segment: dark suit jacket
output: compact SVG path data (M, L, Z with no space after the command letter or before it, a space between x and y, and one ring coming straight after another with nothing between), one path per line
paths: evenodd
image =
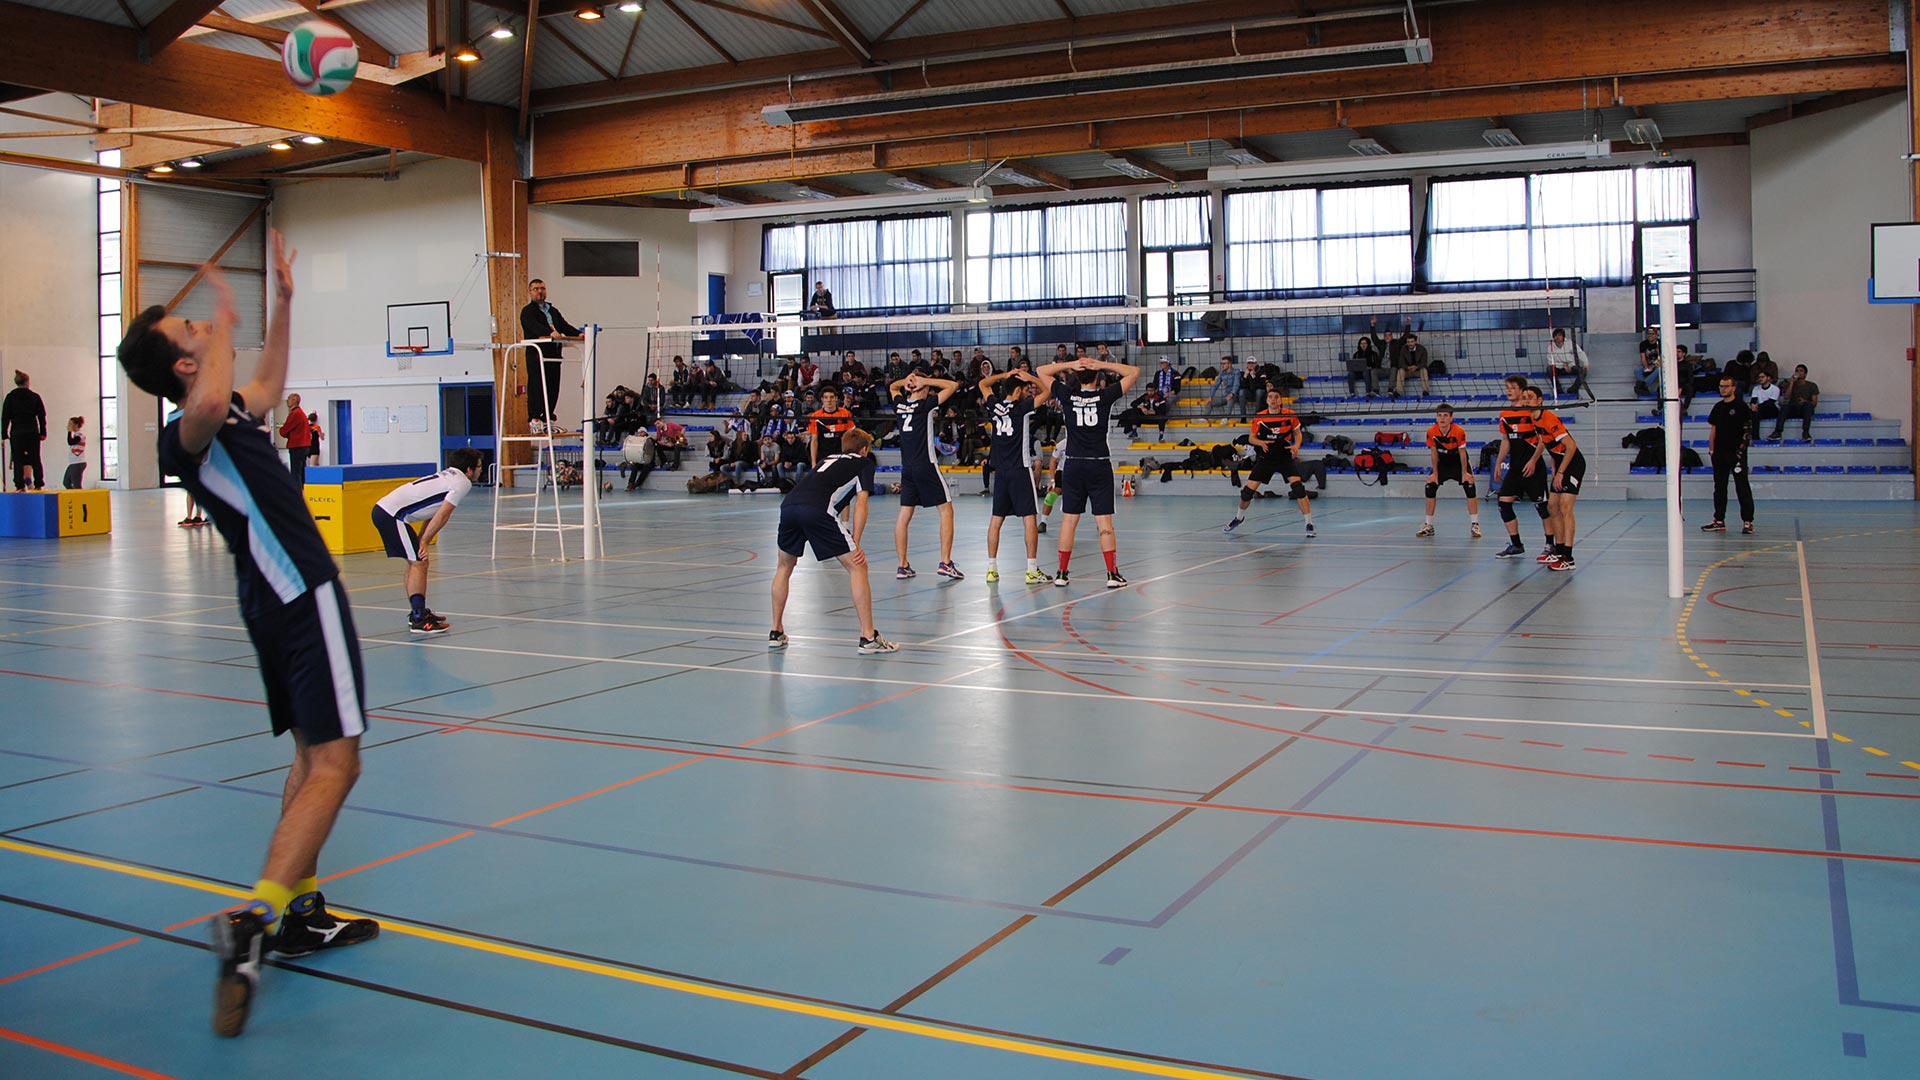
M0 406L0 430L4 430L7 437L20 442L36 442L45 438L47 432L45 406L39 395L26 386L20 386L9 392Z
M523 339L542 338L556 332L568 335L579 335L581 331L566 321L560 310L549 303L545 313L537 302L530 302L521 310L520 319ZM541 354L549 358L557 358L562 355L560 342L551 342L540 345Z

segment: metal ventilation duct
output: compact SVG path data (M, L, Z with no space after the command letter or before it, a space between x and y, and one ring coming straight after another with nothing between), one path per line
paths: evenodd
M1253 78L1333 72L1421 64L1432 61L1431 39L1417 37L1395 41L1229 57L1213 60L1113 69L1060 77L1050 76L765 106L762 118L772 125L799 124L1125 91L1174 87Z

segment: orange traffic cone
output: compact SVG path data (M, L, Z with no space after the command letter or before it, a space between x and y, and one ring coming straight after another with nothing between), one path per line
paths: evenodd
M1131 479L1123 479L1121 487L1121 493L1122 497L1134 497L1135 491Z

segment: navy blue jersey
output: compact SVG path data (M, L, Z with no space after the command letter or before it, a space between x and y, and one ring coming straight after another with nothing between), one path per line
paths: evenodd
M1034 405L1028 396L1022 395L1012 400L1001 398L992 402L989 462L994 470L1025 468L1033 464L1031 433Z
M196 457L181 446L179 412L173 414L158 438L158 464L162 473L176 475L227 542L235 558L240 604L245 615L265 615L338 577L338 569L323 542L301 492L275 450L266 424L249 413L240 394L232 395L226 420L206 449Z
M1117 382L1100 389L1084 389L1076 384L1070 386L1064 378L1055 381L1054 396L1062 410L1066 431L1066 457L1077 459L1107 459L1109 455L1107 437L1111 408L1124 394Z
M826 513L829 507L837 505L843 497L861 490L871 490L877 462L871 453L861 455L841 454L823 458L818 468L803 475L781 501L783 506L810 506Z
M903 468L919 465L934 465L936 461L933 415L939 406L936 393L930 391L916 401L903 395L894 398L894 410L898 419L899 446Z

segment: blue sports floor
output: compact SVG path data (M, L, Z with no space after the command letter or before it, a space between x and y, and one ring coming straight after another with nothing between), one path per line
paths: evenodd
M1920 1071L1920 514L1911 504L1762 504L1758 537L1689 535L1690 601L1665 600L1662 507L1652 503L1583 503L1578 572L1493 560L1498 539L1468 540L1457 502L1443 504L1437 539L1416 541L1417 502L1321 500L1311 543L1284 501L1261 502L1238 534L1218 532L1232 498L1126 500L1118 519L1127 590L1105 592L1088 528L1071 589L983 583L985 499L959 499L958 584L933 576L935 519L915 520L915 581L891 579L891 506L879 501L870 530L878 624L904 651L862 659L838 571L805 565L796 576L787 654L764 650L776 504L770 497L610 496L604 563L488 561L488 499L477 493L447 531L429 597L453 633L409 639L397 563L366 554L342 562L363 639L372 713L362 775L321 867L333 906L383 919L377 942L272 967L244 1038L212 1037L206 922L256 878L290 748L268 736L252 650L236 619L230 561L212 530L180 531L178 493L118 496L112 538L0 544L0 1077L100 1076L1042 1078L1910 1078ZM1024 570L1011 530L1002 569Z

